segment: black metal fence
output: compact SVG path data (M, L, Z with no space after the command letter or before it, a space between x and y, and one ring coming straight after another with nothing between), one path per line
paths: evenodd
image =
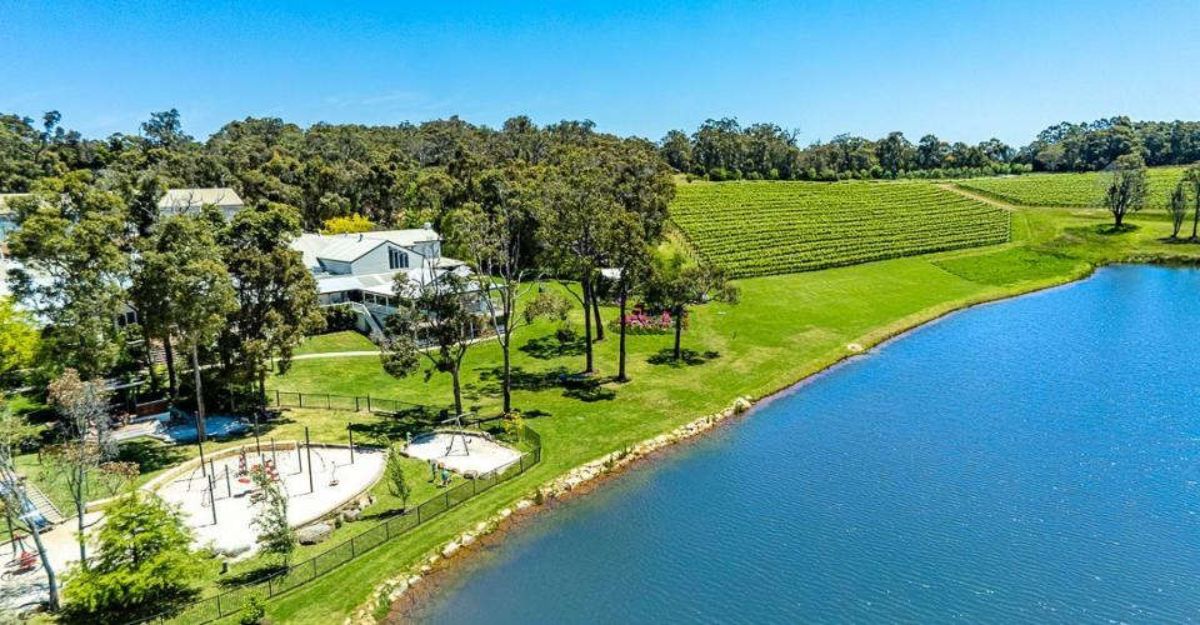
M359 412L364 411L388 413L401 413L418 412L438 414L451 412L448 407L439 407L371 396L352 396L323 393L305 393L290 391L273 390L267 393L268 404L275 407L288 408L311 408Z
M541 435L524 425L516 434L530 448L517 461L495 471L465 481L396 516L387 519L313 557L263 577L194 602L173 613L156 615L126 624L169 623L183 625L201 625L239 613L248 597L256 595L263 600L271 599L316 579L365 554L382 544L400 536L440 516L474 497L522 474L538 464L542 458Z

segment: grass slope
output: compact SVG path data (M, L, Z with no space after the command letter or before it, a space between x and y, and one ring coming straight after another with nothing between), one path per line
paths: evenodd
M972 179L956 182L958 186L1016 204L1025 206L1102 207L1108 176L1103 172L1084 173L1036 174ZM1171 190L1180 178L1184 169L1179 167L1150 168L1148 176L1150 191L1148 205L1154 207L1165 207Z
M849 343L871 344L962 306L1065 282L1087 274L1095 264L1133 257L1200 256L1200 246L1161 243L1170 226L1150 213L1134 219L1139 229L1119 234L1104 234L1108 216L1101 211L1055 210L1017 211L1013 223L1014 243L798 274L741 280L741 305L712 304L696 309L684 345L693 352L693 365L662 365L659 355L669 344L668 336L630 337L631 383L619 386L602 377L615 372L616 340L611 336L596 346L601 376L593 388L566 387L558 374L578 370L583 360L574 347L559 350L548 323L523 330L515 362L521 373L516 405L534 416L528 422L544 435L545 461L527 475L486 493L434 523L270 604L269 613L276 622L309 624L338 622L368 599L375 583L401 572L457 533L572 467L725 407L736 395L766 396L847 356ZM448 379L442 374L395 381L382 372L376 357L297 361L291 372L272 381L280 389L371 394L441 404L449 395ZM494 344L480 344L466 358L470 402L483 413L495 410L498 402L495 374L500 352Z
M1009 241L1009 214L1001 209L924 182L834 183L790 182L738 182L680 184L670 216L704 259L725 269L732 277L749 277L811 270L946 250L1001 243Z

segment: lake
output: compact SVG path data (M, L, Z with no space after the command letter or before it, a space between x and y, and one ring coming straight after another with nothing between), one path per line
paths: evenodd
M746 419L624 476L593 494L558 506L471 563L416 618L431 623L946 623L1186 623L1200 620L1200 344L1200 270L1118 265L1073 285L968 310L912 332L757 407Z

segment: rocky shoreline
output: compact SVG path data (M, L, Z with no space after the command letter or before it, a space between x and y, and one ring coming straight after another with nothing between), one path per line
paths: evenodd
M625 469L655 453L675 444L709 431L719 424L750 409L753 400L740 396L727 409L699 418L665 433L583 464L541 485L527 495L439 547L411 568L377 585L370 598L343 621L347 625L375 625L392 612L394 604L415 593L431 575L445 571L451 564L462 559L485 538L509 527L518 519L534 514L546 504L584 492L603 478Z

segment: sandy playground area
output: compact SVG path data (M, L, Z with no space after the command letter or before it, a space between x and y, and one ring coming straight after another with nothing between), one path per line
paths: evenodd
M316 447L311 448L312 468L312 491L310 485L308 456L305 448L281 447L273 454L264 444L261 455L251 445L245 448L245 469L251 469L257 465L274 462L279 481L288 498L288 517L290 525L298 527L319 519L371 487L382 475L386 453L380 450L355 448L353 464L348 447ZM187 524L193 528L198 545L210 544L219 551L231 554L246 552L256 548L256 531L252 524L259 507L250 500L254 486L248 475L242 475L242 455L234 454L211 461L214 475L212 497L215 501L215 522L209 491L209 481L198 466L160 486L156 492L163 499L180 507Z
M406 446L404 453L411 457L427 461L433 460L450 470L466 476L475 476L500 469L519 461L521 453L517 450L497 442L481 434L440 431L421 435L415 438Z

